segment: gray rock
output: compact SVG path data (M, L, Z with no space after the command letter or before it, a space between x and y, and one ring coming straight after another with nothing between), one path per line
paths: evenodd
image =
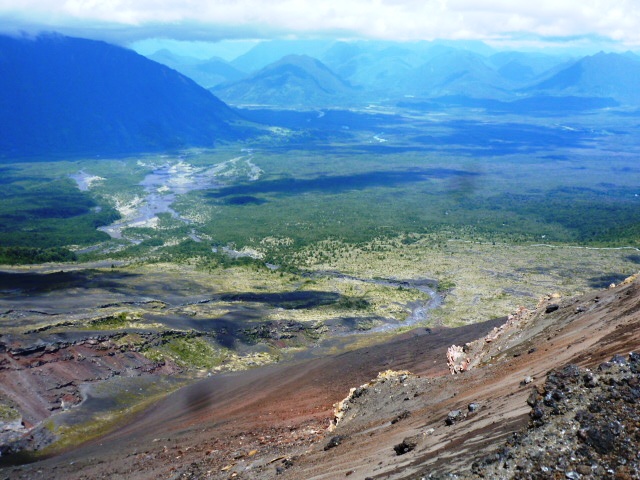
M411 416L411 412L407 410L405 410L394 418L394 419L391 420L391 424L395 424L402 420L403 420Z
M332 437L324 448L325 451L329 450L338 446L343 442L346 437L342 435L338 435L333 437Z
M533 378L531 376L527 376L521 381L521 385L527 385L533 382Z
M555 304L551 304L547 306L545 310L545 313L551 313L558 310L560 308L559 305Z
M403 455L413 450L418 446L422 439L422 435L416 435L409 437L407 437L399 444L393 447L397 455Z
M464 417L461 411L459 410L453 410L448 413L447 418L445 421L446 425L452 425L458 421L462 420Z
M588 372L583 376L584 384L587 388L594 388L597 386L599 378L592 373Z

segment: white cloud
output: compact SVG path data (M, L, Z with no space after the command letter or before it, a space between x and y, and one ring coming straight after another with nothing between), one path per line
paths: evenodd
M0 23L5 29L44 29L128 41L150 37L169 37L194 40L216 40L222 38L252 38L279 35L338 35L356 37L408 40L444 38L457 39L516 39L520 36L559 37L591 36L611 39L629 45L640 45L640 3L636 0L347 0L57 0L0 0Z

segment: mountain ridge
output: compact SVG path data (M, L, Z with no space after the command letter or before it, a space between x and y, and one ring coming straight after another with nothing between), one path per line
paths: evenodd
M165 66L152 61L130 50L103 42L62 36L57 34L44 34L34 38L0 36L0 126L5 134L0 139L0 155L7 157L13 156L114 154L164 150L194 146L213 146L216 142L246 136L241 118L223 102L189 78Z
M551 92L556 94L610 97L620 101L637 104L640 100L640 93L637 89L637 80L640 76L640 57L624 54L599 52L595 55L584 57L547 79L523 90L527 92Z
M470 98L504 101L543 97L601 98L604 103L617 102L623 108L640 104L640 94L636 93L635 80L639 75L640 57L631 52L598 54L577 58L566 53L547 54L543 52L509 51L498 52L485 45L460 42L422 42L348 41L340 40L335 42L317 41L300 42L275 41L260 43L248 52L227 64L233 68L241 67L253 73L242 79L232 79L212 87L212 91L231 103L301 108L336 107L342 104L363 106L380 102L398 102L405 98L432 99L449 96L466 96ZM319 71L308 63L302 70L284 72L283 63L295 64L303 57L312 58L327 67L335 76L355 89L347 94L327 96L323 86L327 80L312 79ZM265 75L273 75L268 81Z
M211 90L221 98L233 104L254 104L288 106L329 106L348 101L356 89L338 76L319 60L306 55L288 55L237 82L221 84Z
M222 83L232 81L237 81L245 77L246 73L236 68L228 62L218 57L214 57L204 60L198 58L175 55L168 50L164 49L146 57L159 63L164 64L190 78L203 87L208 89Z

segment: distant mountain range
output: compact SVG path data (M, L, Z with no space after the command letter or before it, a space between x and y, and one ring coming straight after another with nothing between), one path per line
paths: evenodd
M238 138L246 134L246 130L237 114L219 99L187 77L129 50L102 42L50 34L32 38L0 36L0 158L30 155L92 155L154 151L193 146L212 146L218 141Z
M276 62L237 82L218 85L211 90L224 101L236 104L252 104L293 107L306 106L348 105L357 92L355 88L339 77L320 61L305 55L289 55Z
M205 60L189 57L175 55L168 50L163 49L147 57L150 59L174 69L190 78L200 85L206 88L210 88L222 83L237 81L247 76L247 73L238 69L225 60L215 57Z
M156 151L194 146L211 146L219 142L242 138L256 132L231 108L217 97L237 106L256 105L300 109L362 106L376 103L422 109L454 107L492 109L500 112L549 114L615 107L640 107L640 57L631 53L602 53L577 59L533 53L487 51L475 42L458 48L452 43L333 42L317 41L296 43L298 51L308 49L320 58L300 54L286 55L264 67L263 63L287 50L287 42L272 42L259 45L231 63L217 58L203 61L159 51L153 56L165 66L127 49L96 41L47 34L35 38L0 36L0 157L94 155ZM191 74L202 84L215 84L211 92L166 64Z
M496 52L478 42L416 42L400 43L376 41L334 42L318 41L296 42L274 41L261 43L226 66L249 72L246 77L236 79L226 76L226 81L213 87L212 91L231 104L244 106L253 105L324 107L382 102L404 102L413 98L420 101L451 97L514 103L514 107L521 105L534 106L536 98L540 97L545 109L554 104L560 106L563 102L549 100L555 97L571 97L572 108L576 108L581 98L585 98L585 109L598 105L640 105L640 89L635 87L640 74L640 57L630 53L602 53L581 58L528 52ZM299 54L306 51L309 56Z
M489 66L484 57L478 54L462 50L448 50L436 55L425 63L409 72L400 83L403 92L409 95L424 97L434 97L463 94L475 98L507 98L512 95L509 90L510 82L497 71Z
M640 90L638 86L640 79L640 57L633 54L598 53L581 59L545 80L525 89L526 92L542 92L557 95L574 95L596 97L610 97L627 104L640 104Z
M280 40L271 40L273 41L259 43L246 53L229 62L236 68L247 73L253 73L289 55L307 55L316 58L321 58L324 51L332 45L333 41L323 40L298 40L294 41Z

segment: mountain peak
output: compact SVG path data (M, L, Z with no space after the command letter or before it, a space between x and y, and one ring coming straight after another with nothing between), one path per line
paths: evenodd
M355 90L344 80L338 76L319 60L304 54L290 54L265 67L239 82L221 85L212 90L225 100L235 104L252 104L290 106L331 106L348 100Z
M599 97L609 97L626 104L637 104L640 100L640 93L637 88L637 80L640 76L640 61L630 55L608 52L601 52L585 57L575 62L546 80L535 85L528 90L533 92L540 91L555 95L573 95Z

